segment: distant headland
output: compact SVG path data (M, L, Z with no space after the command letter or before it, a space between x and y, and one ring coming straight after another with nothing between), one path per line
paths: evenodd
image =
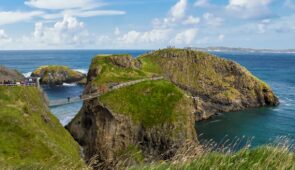
M230 47L203 47L205 48L199 47L192 47L189 49L199 50L197 51L214 52L239 52L256 53L295 53L295 49L260 49L248 48Z

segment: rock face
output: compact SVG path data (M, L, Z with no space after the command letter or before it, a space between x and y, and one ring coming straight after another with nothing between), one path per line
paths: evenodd
M25 77L20 73L16 70L13 70L3 67L4 66L0 66L0 82L7 81L21 81L25 79Z
M180 88L186 91L195 98L196 114L198 120L207 119L218 113L222 112L239 111L248 108L267 106L275 106L279 104L278 98L274 94L272 90L268 85L251 74L247 69L232 61L220 58L206 53L189 50L169 49L165 49L149 54L140 57L139 60L143 63L149 63L147 64L143 64L142 70L153 72L164 75Z
M188 50L172 49L166 49L143 55L136 60L128 55L99 56L93 59L89 72L84 93L89 94L98 92L105 93L98 98L84 102L82 109L66 128L84 149L84 153L88 162L95 154L99 163L110 165L123 153L128 153L129 148L136 148L144 158L165 159L172 157L175 152L185 141L197 142L194 126L196 120L206 119L220 112L236 111L252 107L273 106L278 104L278 100L268 85L252 75L249 71L234 62L216 57L206 53ZM156 76L164 76L166 80L148 81L111 91L112 86L121 83Z
M178 148L187 141L196 142L196 133L194 127L195 116L193 115L194 109L192 100L186 97L182 91L170 82L165 80L160 80L156 81L148 81L120 89L109 92L97 99L84 102L83 107L79 113L66 128L70 131L72 135L82 146L87 160L96 155L98 162L106 166L110 166L124 153L129 153L130 148L136 148L136 152L140 153L141 156L145 158L163 159L171 157L175 152L174 148ZM128 81L131 79L139 79L143 77L148 77L150 73L145 73L136 68L138 61L133 60L130 56L120 56L120 60L113 60L119 56L109 56L107 57L96 57L92 62L91 68L89 71L88 80L85 93L92 93L100 89L107 84L119 83ZM137 157L134 161L139 161ZM134 157L130 154L129 157Z
M41 84L52 85L61 85L64 83L79 83L84 84L86 81L86 75L83 74L79 72L72 70L69 68L65 66L41 66L33 72L31 76L34 77L39 77L41 78L40 81Z

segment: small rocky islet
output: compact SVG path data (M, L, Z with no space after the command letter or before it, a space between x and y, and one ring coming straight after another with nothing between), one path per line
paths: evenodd
M58 122L54 116L50 113L42 96L35 87L1 87L1 96L0 100L1 110L1 123L2 133L1 137L8 147L2 148L1 161L6 162L6 167L38 167L42 166L50 167L51 162L41 161L37 156L41 154L42 160L47 160L51 156L61 160L62 154L70 164L61 165L57 163L52 167L72 168L71 164L81 168L86 166L79 160L78 142L82 150L83 159L95 168L103 168L107 169L115 165L118 159L128 157L128 163L133 164L144 162L151 162L171 159L184 144L198 145L197 134L195 127L196 122L213 116L218 113L241 110L254 107L275 106L279 104L279 100L268 85L254 76L246 69L235 62L220 58L207 53L183 49L164 49L145 54L135 59L129 55L118 55L98 56L93 58L88 74L84 94L90 94L102 91L105 92L98 98L92 99L84 102L80 111L72 121L66 126L67 132ZM83 76L78 76L71 80L67 79L73 72L58 71L57 67L46 66L35 70L32 76L41 76L42 83L58 85L64 82L80 81ZM16 143L25 143L31 135L41 144L37 146L31 144L28 150L20 148ZM114 86L124 82L147 79L136 84L114 90L110 90ZM14 145L10 144L8 138L12 132L17 139ZM9 121L14 119L16 129L12 128L6 128ZM43 155L44 150L41 145L51 154ZM160 79L150 80L154 77L163 77ZM29 165L36 161L36 165ZM17 157L14 162L11 158Z
M73 70L66 66L53 65L50 65L46 66L41 66L34 71L32 72L31 77L40 77L40 82L41 84L54 86L59 85L63 85L63 83L72 83L85 84L86 82L86 75L77 71Z

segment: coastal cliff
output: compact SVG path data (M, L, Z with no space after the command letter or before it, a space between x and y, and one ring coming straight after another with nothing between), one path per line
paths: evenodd
M78 114L67 127L73 136L80 144L83 147L85 156L88 161L95 155L98 162L105 167L108 167L115 163L120 156L127 154L134 162L143 161L143 159L166 159L172 156L177 148L187 141L196 142L196 135L194 125L193 102L184 95L183 91L167 80L147 80L134 85L107 92L99 98L84 102L83 107ZM134 60L128 55L121 55L119 56L99 56L93 59L91 67L89 71L87 84L85 94L93 93L99 91L108 91L113 85L128 81L150 77L152 74L146 73L138 69L138 61Z
M0 66L0 82L7 81L21 81L25 79L25 78L21 73L16 70L9 69L3 66Z
M247 69L232 61L217 57L207 53L190 50L172 49L164 49L138 57L142 64L142 70L165 76L172 82L195 98L195 104L197 120L207 119L216 114L224 112L238 111L251 108L266 106L275 106L279 104L278 98L275 95L270 87L264 82L260 80L249 72Z
M40 81L41 84L52 85L61 85L64 83L74 83L85 84L86 82L86 75L79 72L73 70L68 67L64 66L51 65L49 66L42 66L36 69L31 75L33 77L39 77L41 78Z
M86 168L80 155L80 149L77 143L60 123L58 119L51 114L47 106L44 98L40 90L35 87L15 86L14 87L0 86L0 157L0 161L1 169L79 169Z
M186 142L198 143L194 126L196 120L206 119L220 112L234 111L254 107L278 105L278 100L269 86L254 76L243 67L234 62L205 53L190 50L172 49L165 49L146 54L134 59L129 55L96 56L92 61L87 78L87 83L84 94L101 93L100 98L85 101L81 110L75 118L66 127L83 148L85 156L88 163L95 155L99 165L108 167L115 163L122 153L140 153L131 162L143 160L147 161L168 159L174 156L175 152ZM127 82L145 79L154 77L163 77L163 79L152 81L151 79L114 90L112 88Z

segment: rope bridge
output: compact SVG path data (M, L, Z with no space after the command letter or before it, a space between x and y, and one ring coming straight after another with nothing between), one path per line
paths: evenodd
M49 103L49 107L55 107L70 104L79 102L89 100L96 98L100 96L105 93L95 92L97 93L95 93L84 95L64 99L52 100ZM106 92L108 92L125 87L133 85L146 81L154 81L164 79L164 77L154 77L152 78L148 78L137 80L127 82L123 83L121 83L117 85L110 87L110 89Z

